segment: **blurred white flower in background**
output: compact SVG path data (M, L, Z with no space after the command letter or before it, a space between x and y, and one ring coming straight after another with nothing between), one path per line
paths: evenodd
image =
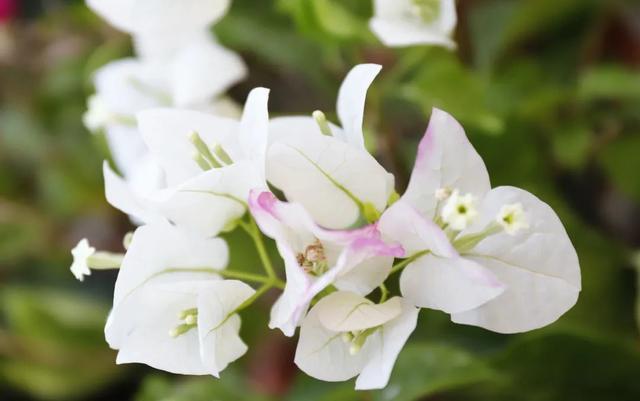
M374 0L374 15L370 22L370 28L375 34L386 46L397 47L420 45L432 45L441 46L454 49L456 45L452 38L457 22L457 17L454 0Z
M160 168L149 152L136 127L136 113L151 108L166 107L204 111L225 116L238 116L238 107L223 94L227 89L244 78L247 72L244 63L236 53L219 45L208 29L225 14L229 5L229 1L192 0L179 3L155 0L135 1L97 1L87 0L87 4L96 12L117 28L132 34L138 57L119 60L107 64L95 72L94 81L96 92L89 100L84 122L88 129L94 132L101 131L105 133L115 164L137 196L144 196L165 185L164 177Z

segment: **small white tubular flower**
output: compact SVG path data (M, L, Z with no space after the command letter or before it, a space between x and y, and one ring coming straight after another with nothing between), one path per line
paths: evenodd
M479 326L501 333L523 332L551 324L576 303L581 287L580 269L576 253L559 219L550 207L528 192L512 187L491 188L484 164L467 139L460 125L450 115L435 109L427 132L421 142L407 192L381 218L379 227L385 237L397 239L407 250L407 256L417 255L401 274L400 285L403 296L417 306L439 309L451 314L454 322ZM437 221L440 216L451 228L462 231L452 233L450 248L445 245L446 235L433 223L413 217L404 204L409 205L424 218ZM433 196L442 188L456 188L446 200ZM474 210L472 223L467 213ZM468 201L478 199L477 207ZM464 206L464 214L458 207Z
M227 264L228 251L224 241L217 238L203 238L166 223L158 222L140 228L136 231L119 273L114 294L114 305L105 328L105 336L110 346L118 351L117 363L144 363L155 368L181 374L211 374L215 376L231 362L245 353L246 347L238 336L240 322L235 310L255 292L241 281L220 281L217 272Z
M317 225L303 207L299 204L282 202L269 192L252 191L249 201L250 210L263 233L276 240L277 249L284 260L287 279L285 290L272 309L270 327L281 329L286 336L293 335L296 327L306 312L312 299L329 285L334 284L338 289L351 291L364 295L368 294L385 280L390 270L394 258L403 254L402 248L396 245L388 244L382 240L376 226L372 225L357 230L333 231L324 229Z
M476 207L476 200L473 194L460 195L458 190L454 190L447 200L442 209L441 214L443 221L451 228L458 231L465 229L474 221L478 214Z
M344 229L351 226L367 212L373 217L384 209L393 189L394 178L365 150L362 129L365 101L367 89L380 70L380 65L364 64L354 67L345 79L339 93L337 105L338 115L342 123L342 128L324 122L321 127L313 117L284 117L273 119L270 125L270 146L267 159L267 179L276 187L282 190L288 201L301 203L319 225L334 229ZM329 130L331 135L322 134Z
M89 97L87 104L87 110L84 114L82 119L85 126L90 132L96 132L105 128L113 119L112 114L107 105L100 96L94 95Z
M182 0L178 3L171 0L112 0L108 1L100 0L86 0L87 5L95 12L105 19L113 26L127 33L180 32L186 28L192 29L204 28L217 21L225 15L230 5L230 0Z
M510 235L516 235L521 230L529 228L529 223L528 218L521 203L515 203L502 206L496 218L496 222Z
M379 222L379 228L385 238L392 238L402 245L408 257L425 251L429 253L418 258L406 267L401 277L400 286L403 296L412 301L416 306L440 310L451 313L472 309L496 297L504 291L504 287L492 272L478 264L459 257L458 253L442 230L434 223L423 216L403 200L399 200L384 213Z
M73 262L70 268L71 271L77 280L82 281L84 280L84 276L90 275L91 273L88 260L96 251L94 247L91 247L87 239L86 238L79 241L75 248L73 248L71 252L73 257Z
M457 46L451 38L457 22L457 18L454 0L374 0L374 15L370 22L370 28L385 45L392 47L397 47L417 45L431 45L442 46L453 49Z
M144 111L139 114L140 131L152 155L162 168L169 187L141 197L132 192L124 182L105 165L105 188L108 201L114 206L144 222L164 218L205 235L215 235L244 214L250 189L257 188L266 188L265 173L265 157L267 142L268 118L267 104L269 90L257 87L248 96L243 115L240 121L193 111L163 109ZM194 152L203 157L209 158L212 164L206 170L193 158Z
M299 368L312 377L326 381L345 381L357 375L356 389L361 390L385 388L396 360L402 348L417 325L418 310L400 297L395 297L382 304L376 304L354 293L340 291L331 294L319 301L312 309L303 321L295 358L295 362Z

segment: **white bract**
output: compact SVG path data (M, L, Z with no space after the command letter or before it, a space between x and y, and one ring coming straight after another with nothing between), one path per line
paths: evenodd
M293 335L297 325L306 312L312 299L328 286L332 284L339 289L351 291L363 295L367 294L384 282L390 270L394 257L403 256L403 248L383 242L376 226L372 225L352 230L328 230L318 226L304 208L299 204L279 201L269 192L253 191L249 201L251 212L263 233L275 240L280 254L284 260L287 282L283 293L272 309L270 327L280 329L288 336Z
M265 175L265 157L267 142L268 120L267 102L269 91L258 87L249 94L241 120L220 117L196 111L161 109L144 111L138 114L139 128L150 153L159 164L166 180L167 187L141 196L134 191L105 164L104 168L106 197L111 204L142 222L149 222L159 219L166 219L210 237L227 228L245 213L249 190L256 188L266 188Z
M246 353L246 346L239 338L240 319L234 310L253 295L254 290L242 282L231 280L220 280L218 273L227 264L228 250L225 242L217 238L203 238L164 222L156 222L137 229L122 264L115 287L113 308L105 328L105 336L110 346L118 351L117 363L144 363L153 367L175 373L196 375L209 374L216 376L230 363Z
M343 82L338 96L337 111L343 128L329 124L322 113L314 113L315 117L284 117L272 119L270 126L270 145L267 162L267 178L271 184L283 191L288 200L302 204L319 225L334 229L345 229L362 220L374 221L386 206L388 198L394 191L394 178L365 149L362 127L366 94L368 87L380 70L380 65L362 64L352 69Z
M344 381L357 376L356 389L362 390L384 388L388 382L396 358L416 326L419 310L400 297L395 297L381 304L376 304L369 300L351 292L339 291L331 294L320 300L311 310L303 321L295 357L295 364L306 373L315 378L326 381Z
M374 0L374 15L370 22L370 28L386 46L396 47L418 45L422 44L443 46L449 48L455 48L456 44L451 38L457 22L457 18L454 0Z
M467 139L463 129L453 117L435 108L429 127L419 146L417 157L409 185L404 195L382 216L379 227L386 236L400 242L412 260L403 272L400 281L402 294L417 306L438 309L451 314L454 322L480 326L503 334L532 330L552 323L575 304L581 287L580 271L577 255L559 219L550 207L528 192L511 186L491 189L487 172L483 162Z

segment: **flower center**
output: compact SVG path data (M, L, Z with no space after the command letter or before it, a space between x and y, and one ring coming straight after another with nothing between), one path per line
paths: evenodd
M186 333L193 329L197 327L198 309L196 308L191 308L181 311L179 314L179 320L183 323L181 323L169 331L169 335L174 338Z
M430 23L435 21L439 17L441 5L439 0L411 0L412 6L411 11L413 15L418 17L422 22L426 23Z
M366 340L380 328L380 326L376 326L378 327L368 328L368 329L349 332L343 332L341 336L344 343L349 345L349 352L351 356L358 354L366 342Z
M304 251L297 254L296 256L298 264L307 272L315 276L318 276L324 273L328 270L328 264L324 248L321 242L316 239L312 244L306 247Z

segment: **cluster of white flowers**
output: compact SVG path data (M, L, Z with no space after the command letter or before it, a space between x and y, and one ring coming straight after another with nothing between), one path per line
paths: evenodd
M409 185L402 196L394 190L394 177L366 150L362 133L366 92L382 67L366 63L353 68L341 85L336 106L340 125L331 124L320 110L306 116L268 118L268 89L256 88L250 93L238 120L203 111L152 107L155 103L126 110L127 117L135 115L144 153L133 158L148 158L156 165L163 184L140 192L104 164L106 199L142 225L125 241L126 255L98 253L83 239L74 251L73 271L79 279L93 268L119 267L112 309L105 328L106 340L118 352L117 363L142 363L174 373L216 375L248 350L240 336L240 313L268 290L282 290L271 310L269 327L292 337L300 326L295 362L305 373L324 381L344 381L357 376L356 389L385 388L397 356L416 327L420 308L438 309L451 315L452 321L503 333L522 332L549 325L575 304L580 290L580 273L577 255L558 217L550 207L526 191L511 187L491 188L486 167L455 118L436 108L420 145ZM113 24L134 33L143 53L155 53L149 42L177 23L175 19L190 17L201 30L219 16L227 2L197 0L181 2L177 8L171 0L101 1L88 1ZM231 255L221 233L244 229L256 248L265 274L226 269ZM427 7L438 2L406 0L414 18L428 19ZM274 239L282 261L274 264L265 247L264 236ZM391 298L385 282L398 273L401 293ZM166 11L156 18L138 19L153 3ZM112 117L118 114L108 107L94 113ZM170 104L182 103L177 84ZM213 14L203 14L195 3L213 3L204 8ZM155 177L138 166L146 182ZM375 4L383 11L391 2L379 1ZM99 98L117 86L99 89ZM119 118L107 120L115 127L121 122ZM168 58L179 61L182 55L176 53ZM442 1L444 10L454 1ZM130 88L140 90L139 81Z

